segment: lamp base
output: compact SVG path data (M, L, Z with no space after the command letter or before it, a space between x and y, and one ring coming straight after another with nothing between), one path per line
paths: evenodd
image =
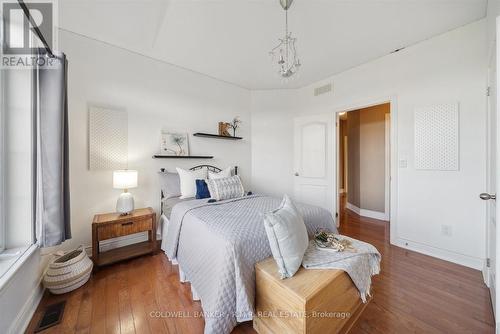
M131 193L127 192L123 192L119 197L117 201L116 207L116 211L121 214L124 215L131 213L134 209L134 199Z

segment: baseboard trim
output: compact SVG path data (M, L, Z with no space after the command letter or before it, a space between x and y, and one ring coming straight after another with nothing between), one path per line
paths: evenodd
M28 327L31 320L43 296L45 289L42 284L43 274L37 286L34 290L30 297L23 306L17 317L12 324L8 331L9 334L24 333Z
M494 315L497 319L496 314L496 307L495 302L496 304L496 291L495 276L490 270L489 277L489 281L491 282L491 286L489 286L490 294L490 301L491 299L492 306L494 313Z
M401 238L396 238L394 245L403 248L437 258L450 262L465 266L480 271L482 271L484 264L484 259L474 257L439 248L417 242Z
M346 207L350 210L356 213L361 216L380 220L389 221L389 215L383 212L376 211L364 209L358 207L348 202L347 201Z
M490 282L491 284L490 277L490 271L488 267L487 268L487 263L488 262L484 261L482 271L483 280L486 285L486 286L490 287Z

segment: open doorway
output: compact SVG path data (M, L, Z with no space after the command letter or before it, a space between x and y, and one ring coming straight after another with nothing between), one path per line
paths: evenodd
M348 214L352 213L359 216L389 222L390 216L390 114L391 107L389 102L368 107L337 113L338 135L337 165L338 169L337 181L339 198L338 202L339 208L339 225L348 223Z

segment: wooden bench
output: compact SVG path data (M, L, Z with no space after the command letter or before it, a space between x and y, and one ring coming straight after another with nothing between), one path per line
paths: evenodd
M259 334L276 333L347 333L363 311L368 303L362 303L357 289L348 275L342 270L307 270L301 267L297 273L291 278L281 280L278 271L276 264L272 257L256 264L256 311L253 322L253 327Z

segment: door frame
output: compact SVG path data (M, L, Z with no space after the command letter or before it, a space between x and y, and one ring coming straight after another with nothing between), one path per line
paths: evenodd
M338 105L333 107L332 110L335 115L336 126L334 128L335 132L332 137L335 142L333 147L336 149L334 163L332 167L334 170L335 179L338 179L339 161L338 157L339 147L339 142L338 138L339 134L338 119L339 113L352 111L386 103L390 103L390 145L389 149L390 153L390 167L389 171L390 175L386 177L386 182L389 182L389 209L390 231L390 244L396 244L397 236L397 203L398 165L397 142L397 111L398 107L397 100L397 96L393 95L391 96L375 97ZM335 180L335 185L333 189L336 201L335 207L339 210L340 206L340 191L337 186L338 182ZM336 223L339 224L339 220L336 216Z
M391 191L390 187L391 183L391 140L391 113L385 115L384 121L385 129L385 145L384 149L385 155L385 205L384 210L387 217L390 222L390 197Z
M348 165L347 157L348 145L348 138L344 133L344 138L341 138L341 134L339 130L340 128L340 114L335 114L336 119L334 120L337 130L335 134L336 136L336 146L337 153L334 158L337 160L336 164L338 168L336 170L336 175L335 175L337 187L339 187L339 194L347 193L348 189L347 188L347 181L348 177L347 173ZM343 158L342 156L343 161L343 165L341 167L339 163L340 159L340 146L342 141L343 143ZM340 188L340 181L342 181L342 188ZM342 178L340 175L342 169Z

